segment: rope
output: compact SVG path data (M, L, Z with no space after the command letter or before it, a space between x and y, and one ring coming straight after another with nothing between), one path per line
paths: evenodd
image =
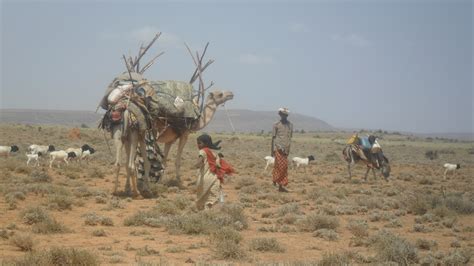
M230 124L234 134L235 134L235 128L230 117L228 113L228 111L225 105L223 106L226 113L226 115Z
M236 134L235 128L229 114L225 104L223 106L227 117L232 129L233 134L235 135L242 146L245 145L240 137L241 136L236 135ZM256 149L252 149L248 151L249 155L251 152L255 158L257 160L261 157L257 154Z

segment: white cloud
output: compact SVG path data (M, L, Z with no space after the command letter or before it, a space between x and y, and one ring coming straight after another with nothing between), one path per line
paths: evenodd
M290 22L289 29L290 31L296 33L302 33L309 32L310 30L310 29L306 24L295 22L291 23Z
M334 41L339 42L350 45L360 47L368 47L372 45L373 43L361 35L352 33L353 34L333 34L330 38Z
M248 54L241 54L239 57L239 62L245 64L255 65L266 64L272 64L275 62L274 61L273 57L269 56L261 56L254 54L246 53Z

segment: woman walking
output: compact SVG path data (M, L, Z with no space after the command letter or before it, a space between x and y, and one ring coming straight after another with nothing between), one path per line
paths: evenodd
M197 183L197 200L196 205L199 210L212 208L218 201L221 190L221 186L224 180L224 176L227 174L229 175L235 172L231 165L226 162L217 154L212 150L220 150L220 141L213 143L210 135L204 134L197 138L197 143L199 150L199 156L198 161L195 165L195 168L199 168L199 175Z

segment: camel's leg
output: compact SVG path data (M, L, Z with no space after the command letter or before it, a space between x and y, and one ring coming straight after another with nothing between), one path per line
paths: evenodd
M367 177L370 170L369 166L368 168L367 166L367 170L364 177L364 180L367 181Z
M126 178L125 190L125 194L130 195L131 193L130 177L132 173L131 172L131 168L130 170L129 164L131 149L131 142L127 142L127 143L125 146L126 160L125 160Z
M349 177L349 181L352 177L351 172L351 163L348 163L347 167L348 169Z
M118 129L114 129L112 136L114 141L114 145L116 149L116 153L114 165L116 168L115 180L114 189L114 193L116 193L119 185L119 176L120 168L121 154L123 146L124 146L121 139L122 131Z
M129 134L130 143L126 146L129 146L129 150L127 152L127 170L128 168L127 177L127 182L129 182L129 178L131 178L132 192L134 197L139 195L137 188L135 160L136 158L138 144L139 138L139 133L138 131L134 129Z
M176 160L175 164L176 168L176 178L179 182L180 180L180 174L181 158L184 147L188 139L189 133L190 132L184 132L179 139L178 147L177 152Z
M168 142L170 143L165 143L164 147L163 156L164 154L163 162L163 166L166 166L167 164L168 157L171 147L173 143L174 142Z
M376 175L375 170L373 167L372 169L374 180L376 180Z

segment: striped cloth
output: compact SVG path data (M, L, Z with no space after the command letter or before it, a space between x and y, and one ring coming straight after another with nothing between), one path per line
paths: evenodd
M278 149L275 153L275 162L272 174L273 176L273 182L278 184L282 186L287 186L288 184L288 161L287 154L285 154L282 150Z

